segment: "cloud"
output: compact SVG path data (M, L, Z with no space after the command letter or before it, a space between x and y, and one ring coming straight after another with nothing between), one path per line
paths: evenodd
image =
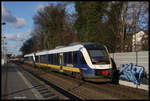
M29 38L28 37L28 36L30 33L29 34L30 30L29 30L25 32L20 32L16 34L6 34L5 36L8 40L15 41L23 41Z
M16 36L12 34L6 34L5 37L9 40L16 40Z
M27 34L29 34L29 35L33 32L30 30L31 29L27 30Z
M7 46L8 49L17 48L17 45L12 44L10 45Z
M40 3L37 7L35 12L42 10L44 10L44 8L48 5L41 4Z
M39 6L38 4L37 10L44 9L46 5L40 4Z
M3 3L2 5L2 20L8 24L16 28L20 28L26 26L26 23L24 19L22 18L20 18L13 16L9 10L3 6Z
M26 26L26 23L24 19L22 18L15 18L18 20L14 23L10 23L10 25L15 26L13 27L20 28Z

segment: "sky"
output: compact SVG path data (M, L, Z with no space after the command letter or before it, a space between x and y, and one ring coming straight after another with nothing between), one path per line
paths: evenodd
M49 4L54 4L54 5L61 2L63 3L63 1L58 1L60 2L54 1L19 1L5 1L1 2L1 19L2 19L1 21L6 23L6 25L1 25L1 29L2 29L1 35L3 38L3 36L7 37L3 40L8 44L6 45L5 46L7 50L7 53L15 54L16 55L21 54L21 52L19 52L19 50L23 43L24 42L31 37L31 32L34 28L33 19L32 19L37 12L38 10L43 8ZM71 4L67 5L66 11L69 13L75 13L74 3L69 3ZM143 27L148 25L141 24L142 28ZM146 16L148 16L149 13L145 13L147 14L143 14ZM142 17L139 18L142 19ZM131 10L130 13L131 15ZM145 17L147 18L149 17Z
M31 31L33 30L34 26L33 17L37 12L40 8L41 9L49 4L54 4L54 5L58 3L57 1L43 1L45 2L37 1L27 1L29 2L21 1L14 1L12 2L8 1L4 1L6 2L1 2L1 13L2 11L1 18L2 19L1 21L6 23L5 25L1 25L2 32L1 35L3 38L5 35L4 43L8 43L4 46L7 48L5 48L7 52L8 53L16 55L21 54L21 52L19 50L23 43L24 42L31 37ZM72 2L71 4L67 6L66 11L69 13L75 12L74 5Z

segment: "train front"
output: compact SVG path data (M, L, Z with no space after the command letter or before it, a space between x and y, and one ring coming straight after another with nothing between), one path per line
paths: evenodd
M111 81L112 79L112 64L111 59L109 55L108 51L106 47L102 45L91 44L89 45L84 45L85 49L82 50L82 52L86 61L86 62L88 66L87 72L83 72L84 77L87 78L91 79L95 80L93 79L106 80Z

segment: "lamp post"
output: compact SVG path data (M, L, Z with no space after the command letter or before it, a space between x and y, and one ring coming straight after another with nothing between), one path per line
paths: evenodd
M137 45L136 47L137 43L137 34L139 33L136 33L135 36L135 46L136 58L136 65L138 64L138 60L137 49Z
M2 39L2 49L3 47L2 52L3 50L2 59L2 65L6 63L7 63L7 59L6 54L4 48L5 48L4 45L8 44L4 42L4 39L7 37L3 36ZM2 22L1 25L6 25L6 23L4 22Z
M5 63L5 58L4 45L4 39L7 37L3 36L5 37L2 37L2 61L1 59L2 65Z
M4 39L7 37L3 36L5 37L2 37L2 42L3 48L2 46L3 49L3 53L4 51ZM4 22L2 22L1 25L6 25L6 23Z

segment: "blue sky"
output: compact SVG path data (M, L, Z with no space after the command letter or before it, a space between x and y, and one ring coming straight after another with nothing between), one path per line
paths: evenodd
M56 2L58 1L42 1L44 2L38 1L27 1L29 2L21 1L15 1L9 2L11 1L4 1L6 2L1 2L2 14L1 13L2 22L6 22L6 25L2 25L2 36L6 36L5 43L7 43L6 48L7 46L7 51L8 53L12 53L16 55L19 54L21 54L21 52L19 52L19 50L23 43L25 41L31 37L31 34L30 34L34 27L33 21L33 17L37 12L38 10L43 8L44 7L49 4L56 4L61 2L62 1ZM74 13L75 11L73 2L66 6L68 7L66 9L68 13ZM148 12L143 14L144 16L140 16L140 19L142 20L149 21L144 19L146 18L148 19L148 17L149 13ZM148 25L148 23L144 23L143 25L141 21L140 26L141 27L149 26ZM144 8L148 8L149 7L147 4L147 7L143 6ZM132 14L131 11L130 14ZM144 17L145 15L147 17Z
M12 53L16 55L19 54L21 54L21 52L19 52L19 50L24 41L31 37L31 34L30 34L33 29L34 25L33 23L33 19L32 19L35 14L36 14L38 9L40 9L49 4L55 4L59 3L56 1L52 2L52 1L49 2L45 1L43 2L39 1L41 2L36 1L38 2L33 1L29 2L22 1L22 2L15 1L11 2L10 1L6 1L1 3L2 11L2 22L6 22L6 25L2 25L2 36L4 36L6 37L4 41L7 43L6 48L8 53ZM73 4L71 4L67 6L67 11L70 12L75 12Z

